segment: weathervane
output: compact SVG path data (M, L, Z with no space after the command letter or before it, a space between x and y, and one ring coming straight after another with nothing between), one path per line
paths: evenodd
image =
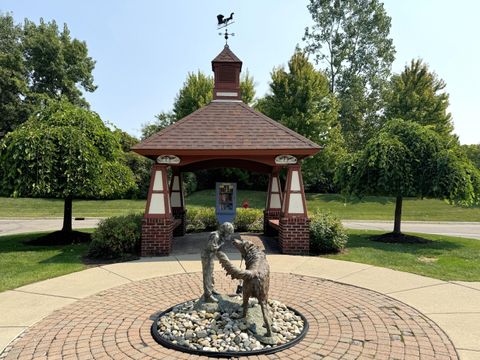
M221 14L217 15L217 19L218 23L217 25L217 29L221 29L225 27L225 31L224 33L219 32L218 34L220 35L224 35L225 41L226 41L226 45L228 45L228 40L229 36L235 36L235 33L229 33L227 28L226 27L229 25L234 23L233 18L234 13L232 12L229 17L225 17L225 16Z

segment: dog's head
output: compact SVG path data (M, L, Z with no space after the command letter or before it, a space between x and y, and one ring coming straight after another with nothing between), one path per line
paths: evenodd
M245 259L246 254L255 248L257 247L251 242L247 240L239 239L233 239L232 242L233 244L241 254L243 258L244 257Z

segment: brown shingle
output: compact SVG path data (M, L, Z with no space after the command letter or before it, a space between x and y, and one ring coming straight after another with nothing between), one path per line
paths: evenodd
M314 154L320 149L318 145L275 121L249 107L242 102L218 102L214 101L170 126L155 134L136 145L132 149L140 153L144 150L156 150L160 153L164 150L281 150L290 149L294 155L295 150L306 150Z
M228 46L229 45L225 45L224 49L212 60L212 63L217 62L237 62L242 63L240 59L232 52Z

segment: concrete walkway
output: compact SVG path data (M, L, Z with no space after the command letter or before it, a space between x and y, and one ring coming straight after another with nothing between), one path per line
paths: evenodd
M412 232L454 236L476 239L480 239L480 222L432 222L410 221L402 221L402 230L406 232ZM8 235L26 232L45 231L59 230L62 226L62 219L58 218L46 218L42 219L0 219L0 235ZM391 231L393 228L393 221L387 221L349 220L342 220L343 224L348 228L357 229L372 230ZM79 229L96 227L100 219L96 218L87 218L84 220L73 220L73 227Z
M363 264L314 257L292 256L269 253L268 258L272 272L289 273L324 278L373 290L397 299L415 308L437 323L450 337L462 359L480 359L480 291L480 282L448 282L411 274ZM158 258L143 258L137 261L101 266L36 283L0 293L0 352L12 340L27 328L59 308L104 290L123 284L139 280L167 275L201 271L201 265L198 254L178 254L173 256Z

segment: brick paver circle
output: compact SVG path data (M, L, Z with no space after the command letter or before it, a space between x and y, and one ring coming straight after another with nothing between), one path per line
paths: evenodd
M293 347L275 354L251 357L251 359L391 359L458 359L457 354L452 343L444 332L432 321L412 307L377 292L318 278L290 274L272 273L270 298L286 303L301 312L309 320L310 328L305 338ZM56 311L30 328L0 355L0 359L26 359L37 358L60 359L193 359L199 356L179 352L162 347L151 337L150 328L156 314L178 303L197 297L202 293L200 273L186 273L137 281L107 290L74 303ZM233 293L237 284L218 271L215 275L217 288L224 292Z

